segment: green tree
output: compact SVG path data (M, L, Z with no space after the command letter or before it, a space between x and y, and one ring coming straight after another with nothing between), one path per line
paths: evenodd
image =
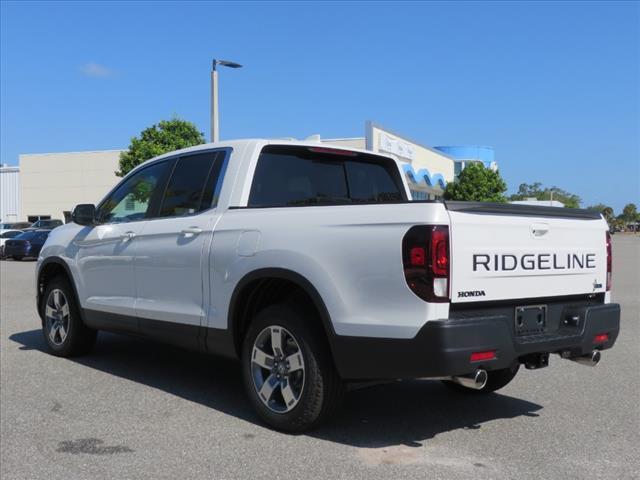
M625 205L622 211L622 219L626 222L634 222L638 220L638 213L636 205L634 203L630 203Z
M563 203L565 207L572 208L579 208L581 203L581 198L577 195L573 194L555 186L548 188L544 188L540 182L534 182L536 183L528 184L524 183L520 185L517 193L510 196L508 200L525 200L529 198L534 198L538 200L556 200Z
M471 163L466 166L459 175L457 181L447 184L444 194L444 198L450 200L497 202L505 202L506 200L504 193L507 189L507 185L498 172L487 168L480 163Z
M170 120L163 120L142 131L139 137L133 137L127 151L121 152L119 163L120 170L116 174L123 177L134 168L145 161L159 155L176 150L205 143L204 134L198 130L194 124L174 117Z
M589 210L596 211L602 214L606 221L607 221L610 225L615 218L615 216L613 208L601 203L590 206L586 208Z

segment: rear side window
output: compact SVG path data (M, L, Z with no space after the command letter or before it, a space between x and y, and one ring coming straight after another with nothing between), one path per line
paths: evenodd
M159 217L166 217L190 215L212 207L217 200L213 198L217 189L224 160L225 152L219 151L195 154L181 157L177 160L163 197L159 213Z
M255 172L248 204L253 207L283 206L326 205L362 203L377 203L394 202L406 200L401 180L395 163L389 159L373 155L324 148L287 146L267 146L261 152Z
M384 165L374 163L358 162L347 162L345 165L350 192L351 199L355 202L378 203L402 201L403 197L400 193L402 188L394 181L394 177Z

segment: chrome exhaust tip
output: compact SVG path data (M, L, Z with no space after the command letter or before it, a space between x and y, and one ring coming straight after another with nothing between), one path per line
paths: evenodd
M574 357L568 359L572 361L582 365L593 367L597 366L601 359L601 354L599 350L593 350L590 354Z
M488 375L486 371L481 369L478 369L472 374L468 376L458 376L450 377L450 381L451 381L467 388L476 390L480 390L485 387L488 380Z

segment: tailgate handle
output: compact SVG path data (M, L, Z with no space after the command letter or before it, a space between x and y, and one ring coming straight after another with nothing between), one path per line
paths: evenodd
M532 224L531 227L531 233L536 239L545 235L549 232L549 228L548 224L540 223L538 224Z

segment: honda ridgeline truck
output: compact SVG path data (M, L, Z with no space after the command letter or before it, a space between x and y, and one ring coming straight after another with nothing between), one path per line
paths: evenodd
M312 142L260 140L241 140L198 146L159 156L135 168L97 205L77 205L71 222L52 231L37 262L37 307L48 347L54 355L67 356L89 353L99 330L131 334L240 360L247 394L258 415L270 426L287 431L301 431L316 426L335 409L348 382L411 378L438 378L454 389L471 393L493 392L511 381L522 364L530 370L547 366L551 354L586 365L597 365L602 351L613 346L619 331L620 306L611 302L611 245L606 222L596 213L577 209L457 202L411 201L408 186L395 159L361 150L335 148Z

